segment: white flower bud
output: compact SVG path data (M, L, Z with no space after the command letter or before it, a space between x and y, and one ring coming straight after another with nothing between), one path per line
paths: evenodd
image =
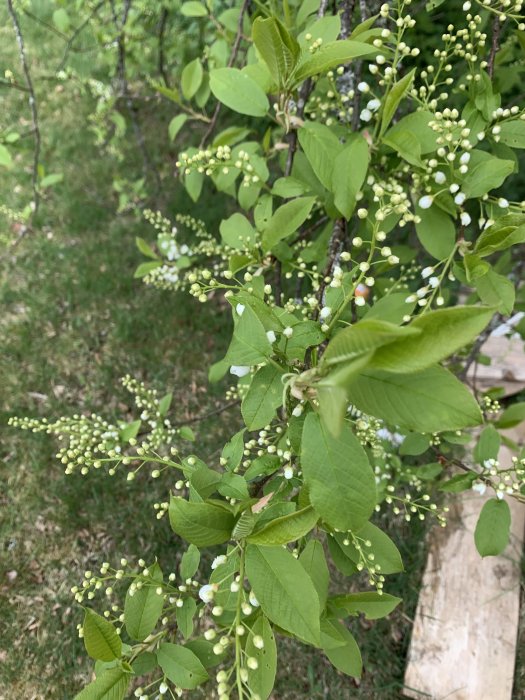
M421 197L418 203L420 208L424 209L428 209L432 206L433 202L433 197L430 195L426 195L422 197Z
M276 335L274 331L272 330L268 331L267 330L266 335L268 340L271 344L275 343L276 339Z

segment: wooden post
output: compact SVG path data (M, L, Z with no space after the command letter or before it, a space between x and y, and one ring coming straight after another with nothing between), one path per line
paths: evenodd
M482 559L476 551L473 536L478 515L487 497L468 491L456 500L451 509L448 527L433 531L413 629L405 678L404 696L411 698L442 700L511 700L519 619L520 583L520 561L522 556L525 519L525 506L509 497L512 516L512 532L509 547L501 556ZM511 452L504 446L499 454L500 464L509 464ZM523 427L520 435L516 430L507 433L515 441L525 438Z

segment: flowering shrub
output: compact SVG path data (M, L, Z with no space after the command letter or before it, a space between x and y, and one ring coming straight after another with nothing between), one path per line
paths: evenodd
M447 509L429 495L434 482L445 492L492 489L494 494L481 511L474 538L481 556L500 554L508 542L510 513L506 497L524 498L525 460L518 453L511 468L501 468L497 460L501 439L499 431L524 419L523 403L501 412L496 395L481 396L468 385L468 372L491 328L524 304L519 248L525 241L525 204L512 197L525 139L525 111L513 103L514 80L506 72L524 28L520 2L497 0L453 5L457 24L449 24L442 0L427 3L441 37L431 51L417 48L417 24L408 0L384 3L376 15L359 19L357 3L345 0L332 12L324 0L266 5L244 1L216 16L207 2L184 2L180 10L190 27L198 26L207 48L183 66L179 88L163 89L181 109L170 124L171 139L184 127L191 143L177 159L177 180L195 203L196 217L211 196L223 198L227 214L210 233L199 219L179 214L174 226L162 212L144 211L158 238L145 234L136 244L147 259L135 273L147 283L165 289L186 290L203 304L222 295L232 308L233 334L226 355L209 369L212 383L228 375L238 381L228 394L239 405L245 427L230 438L217 462L208 465L184 446L194 432L169 423L170 395L162 397L127 377L124 382L135 395L139 416L131 423L112 426L99 416L75 416L55 422L13 419L14 426L58 435L66 442L58 454L67 471L126 471L129 479L151 465L151 478L172 474L171 491L155 510L188 546L177 568L166 576L158 562L104 564L72 590L86 612L80 631L97 677L76 699L124 698L135 676L149 679L134 691L136 697L178 696L216 678L214 697L265 700L273 690L277 661L276 633L291 636L320 650L342 672L359 678L363 662L346 620L362 613L372 620L387 615L401 602L388 592L387 576L404 569L396 544L371 521L379 510L404 519L434 517L445 526ZM361 582L363 591L333 593L329 575L333 567ZM216 555L210 567L200 563L201 550L213 547ZM474 453L463 461L464 448L479 425Z

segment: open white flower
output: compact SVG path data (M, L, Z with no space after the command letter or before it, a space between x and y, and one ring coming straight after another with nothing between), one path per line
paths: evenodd
M463 226L469 226L472 220L470 215L466 212L462 212L460 216L460 219Z
M249 373L251 368L248 366L235 366L235 365L230 367L230 373L240 378L245 376Z
M213 601L215 593L214 586L210 584L207 584L202 586L199 590L199 598L205 603L209 603Z
M224 555L219 555L213 559L213 561L211 565L211 569L213 570L217 568L219 566L227 562L227 557Z

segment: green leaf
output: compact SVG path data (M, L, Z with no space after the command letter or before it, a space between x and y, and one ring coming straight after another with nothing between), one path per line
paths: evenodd
M264 230L262 239L263 249L268 252L280 241L294 233L304 222L310 213L315 201L315 197L300 197L284 204L277 209L268 222Z
M162 266L163 262L159 260L158 261L146 262L140 264L135 271L134 276L136 279L144 277L154 270Z
M142 254L153 259L158 260L158 256L148 243L144 239L140 237L136 237L135 239L137 247Z
M131 638L138 641L143 641L154 629L162 613L164 602L163 595L157 594L156 589L162 582L162 571L156 562L149 568L150 576L142 580L142 587L132 590L131 586L127 591L124 608L124 619L126 630Z
M248 545L246 551L246 571L249 582L264 613L271 621L305 642L316 646L320 645L320 608L318 595L312 581L301 565L288 550L278 547L259 547L255 545Z
M362 612L368 620L373 620L383 618L390 614L403 600L387 593L380 593L376 591L365 592L334 596L328 601L331 608L338 608L343 610L350 615L357 615Z
M161 416L165 416L168 412L170 408L172 402L173 396L172 392L169 392L163 396L160 400L158 404L158 410Z
M209 675L199 659L191 650L180 645L169 643L162 643L157 653L157 659L159 664L167 678L177 686L183 689L194 689L209 679Z
M319 411L324 424L332 435L336 437L340 435L349 403L348 396L348 387L355 378L367 365L373 353L368 352L339 365L326 376L315 384L319 406Z
M326 561L322 543L311 538L308 543L300 555L298 560L312 580L318 594L321 608L324 608L327 598L330 579L330 575Z
M53 12L52 19L53 17L53 22L59 31L63 33L67 32L70 26L70 20L69 16L67 12L64 8L59 8Z
M8 149L2 144L0 144L0 165L9 168L13 165L13 161L10 153Z
M267 98L261 87L246 73L234 68L219 68L210 71L210 88L214 96L221 102L234 111L239 113L257 117L265 116L270 106Z
M499 142L516 149L525 149L525 122L521 120L509 121L504 122L500 125Z
M492 424L488 424L483 430L480 435L474 450L474 458L479 464L483 464L486 460L493 459L497 459L501 443L501 438L499 433Z
M425 154L433 152L436 147L436 140L437 136L428 123L434 119L434 115L430 111L420 110L422 111L413 112L403 117L387 130L382 142L392 145L391 142L396 142L401 134L409 133L413 135L417 142L420 154Z
M496 427L503 429L510 428L520 424L521 422L525 420L525 401L520 403L515 403L506 408L496 423Z
M326 189L331 190L334 170L334 162L341 150L341 145L333 130L323 124L315 122L306 122L298 131L298 138L301 146L316 176Z
M377 53L376 49L371 45L361 42L348 39L328 43L323 46L313 54L309 55L305 53L305 58L301 61L293 75L293 83L297 84L312 76L317 75L337 66L347 64L353 59Z
M140 429L142 421L139 419L127 425L119 431L119 439L123 442L128 442L132 439L136 437Z
M504 551L509 541L511 520L510 508L505 500L491 499L484 504L477 522L474 537L477 550L482 557L499 555Z
M176 607L176 619L178 628L183 637L187 639L192 635L194 626L193 622L193 618L197 610L197 606L196 601L192 598L184 598L182 607Z
M179 114L172 118L169 124L168 129L168 134L171 142L175 140L180 130L186 122L188 118L186 114Z
M181 577L184 581L194 576L198 569L200 561L200 553L196 545L190 544L186 552L182 556L180 566L180 573Z
M407 296L406 292L397 293L393 293L378 299L366 313L362 320L367 319L376 318L390 322L390 323L399 324L403 322L405 315L410 315L415 307L415 301L406 302Z
M252 37L256 48L266 64L271 75L277 85L283 87L294 69L300 54L300 48L298 43L290 34L284 25L275 17L264 19L258 17L253 24Z
M248 486L244 476L230 472L223 473L223 475L219 484L218 489L219 493L225 497L230 498L234 498L239 500L243 500L249 498Z
M181 88L183 96L189 101L197 92L202 82L204 74L202 64L199 58L197 58L185 65L185 66L182 72L181 79Z
M172 496L169 508L170 523L173 530L184 539L198 547L205 547L226 542L230 539L234 523L233 515L223 508L207 503L190 502L180 497Z
M268 700L274 686L277 667L277 649L273 632L270 623L264 616L260 616L253 624L246 643L245 651L248 657L255 658L258 663L256 670L248 668L248 684L251 692L258 695L261 700ZM264 645L262 649L256 646L253 641L255 636L261 637Z
M325 340L325 334L321 329L318 323L312 320L306 320L293 324L293 335L289 338L282 339L281 344L283 351L290 362L297 360L303 362L307 348L318 345Z
M520 244L525 242L525 218L523 215L509 214L499 219L489 227L483 230L478 238L474 249L476 254L482 257L490 255L494 252L507 249L511 246Z
M343 530L358 529L364 525L372 513L376 504L375 478L364 450L348 425L344 425L339 437L332 436L315 413L310 413L305 420L302 441L301 466L311 502L318 514L331 526Z
M346 219L350 219L356 204L356 196L363 184L368 170L369 160L369 148L365 139L360 135L356 135L338 154L333 164L331 190L334 196L334 204Z
M194 432L192 428L188 426L183 426L178 429L179 436L184 440L189 441L195 441L196 437Z
M493 307L460 306L432 311L415 318L408 328L420 332L397 340L389 345L378 348L370 362L371 367L392 372L408 373L423 370L451 355L475 339L486 326L494 314Z
M202 17L208 15L208 11L204 3L196 1L189 1L183 3L180 9L181 14L188 17Z
M405 375L365 369L359 377L353 381L349 387L350 401L359 409L368 414L384 420L392 425L396 425L419 432L428 433L452 430L478 425L483 421L479 406L466 387L447 370L438 365L419 372Z
M224 242L231 247L237 250L245 250L254 246L256 242L257 233L247 218L243 215L239 213L235 213L227 219L221 221L220 227L220 233Z
M514 170L514 161L500 159L495 156L485 152L476 149L471 152L471 159L469 165L469 170L464 179L462 189L467 198L479 198L486 194L490 191L502 185L504 181Z
M439 486L439 490L448 493L460 493L471 488L477 476L473 473L461 473L454 476Z
M270 423L275 416L276 409L282 405L283 389L282 378L283 372L273 365L268 365L259 369L254 376L247 392L242 402L241 409L242 415L248 430L260 430Z
M417 433L408 433L399 449L399 454L405 456L405 455L416 456L424 453L429 447L430 443L430 439L428 436Z
M493 305L504 315L510 315L514 309L516 294L514 284L506 276L496 273L493 269L489 269L485 275L475 280L474 284L477 292L482 302Z
M129 682L130 675L120 668L113 668L105 671L91 683L75 696L74 700L121 700L125 697Z
M398 82L394 84L384 100L381 115L381 123L380 136L385 132L393 118L398 108L401 101L409 90L413 81L416 69L414 68Z
M224 360L232 365L247 366L252 366L266 361L271 354L272 347L266 335L265 329L258 317L251 307L246 305L244 310L237 322L234 330L233 337Z
M385 321L370 319L363 319L354 325L341 330L329 343L322 357L322 365L329 366L349 362L357 357L376 350L382 346L388 346L407 337L417 336L422 332L411 327L401 327Z
M274 519L267 525L255 533L248 536L247 541L253 544L269 546L284 544L298 540L312 530L315 526L318 520L318 515L310 505L308 507L290 514Z
M45 176L40 182L40 187L45 188L50 187L63 181L64 177L63 173L53 173Z
M113 625L101 616L86 608L83 626L85 648L90 657L97 660L106 661L110 661L121 658L122 652L122 642Z
M245 430L243 429L234 435L230 441L225 446L222 451L221 458L221 463L228 471L232 471L240 465L244 451L244 436Z
M214 643L202 639L191 640L185 643L185 648L189 649L198 657L202 664L207 669L216 666L224 660L224 654L216 655L213 651Z
M416 224L416 232L419 240L424 249L433 257L439 261L447 259L451 254L454 248L456 241L456 230L455 225L450 216L437 206L435 205L427 209L422 209L418 205L416 208L416 213L420 219Z
M379 528L369 521L365 526L360 529L357 535L360 539L371 543L371 547L364 546L364 550L374 553L374 565L379 565L381 574L388 575L404 571L402 559L398 549L390 537ZM359 560L359 554L351 541L350 544L344 547L345 554L357 563Z
M482 259L478 254L466 254L463 259L464 266L467 280L470 283L486 274L490 268L490 264Z
M323 647L324 652L332 664L340 671L352 677L360 678L362 671L362 660L359 648L353 636L342 623L336 620L326 619L323 623L324 642ZM327 639L334 640L337 642L337 647L332 640L331 649L325 646Z

